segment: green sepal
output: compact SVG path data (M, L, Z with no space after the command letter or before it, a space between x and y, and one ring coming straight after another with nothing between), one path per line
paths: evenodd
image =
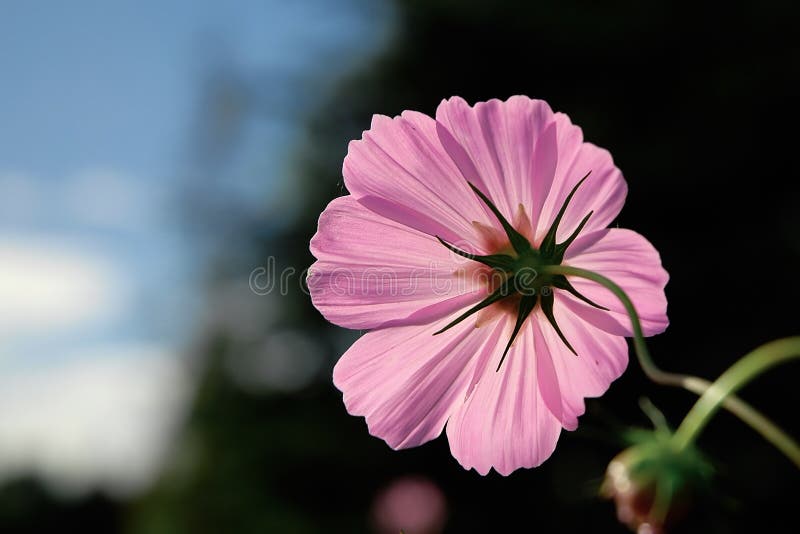
M479 262L492 268L507 272L513 271L514 258L508 255L501 254L485 255L476 255L459 249L451 245L438 236L435 236L439 242L452 252L465 258Z
M510 295L510 286L507 279L499 288L483 300L462 314L443 328L433 334L434 335L440 334L458 324L470 316L484 308Z
M499 371L513 342L518 334L525 320L530 314L536 306L538 296L534 294L535 295L523 296L520 300L516 323L511 336L506 346L496 371Z
M553 261L560 264L568 247L570 246L584 227L593 213L591 210L582 220L570 236L562 243L556 245L555 248L554 257Z
M511 225L505 218L499 210L490 199L474 185L468 181L470 187L489 208L500 222L514 250L519 254L528 253L532 248L530 242Z
M565 276L559 275L554 280L554 287L565 290L582 301L598 309L605 311L610 311L608 308L596 303L576 290L571 284Z
M541 303L542 311L562 341L573 354L577 355L577 353L566 338L557 323L555 319L553 311L554 296L552 291L546 295L542 294Z
M548 231L542 241L540 248L543 255L548 256L554 256L556 245L556 234L561 220L572 198L577 190L588 177L592 173L589 171L573 188L566 198Z

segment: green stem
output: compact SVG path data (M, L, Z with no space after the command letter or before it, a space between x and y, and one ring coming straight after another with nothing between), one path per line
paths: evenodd
M712 385L698 400L686 416L676 431L672 438L675 445L678 449L682 449L693 442L726 398L759 375L769 369L794 358L800 358L800 337L791 337L770 342L754 350L739 360L718 378ZM794 450L790 457L800 468L800 450Z
M607 288L620 300L631 320L634 335L633 340L635 352L645 375L655 382L664 385L681 387L698 395L702 395L711 388L712 384L707 380L689 375L665 372L658 368L653 361L647 348L638 314L632 302L623 289L610 279L592 271L565 265L546 267L546 273L580 277L593 281ZM800 467L800 445L790 436L765 416L735 395L727 395L721 401L722 405L759 433Z

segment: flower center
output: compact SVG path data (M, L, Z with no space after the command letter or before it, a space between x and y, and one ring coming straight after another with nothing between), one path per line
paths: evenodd
M543 313L560 338L573 354L577 354L557 324L553 311L554 290L564 290L592 306L608 311L608 309L598 305L579 293L563 275L555 275L547 273L547 267L560 265L567 249L578 235L592 215L591 211L585 216L565 242L557 243L556 236L559 225L569 203L580 185L589 177L590 170L574 187L565 200L538 249L533 247L528 239L515 229L486 195L473 185L469 184L475 193L489 208L503 227L514 252L507 254L475 255L456 248L437 236L438 240L452 252L485 265L502 276L503 282L483 300L462 314L434 335L444 332L480 310L509 297L518 297L516 323L498 366L499 370L512 344L530 313L540 304Z

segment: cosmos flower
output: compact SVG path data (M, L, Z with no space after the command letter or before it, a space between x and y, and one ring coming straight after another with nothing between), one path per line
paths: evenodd
M582 131L563 113L554 113L545 101L516 96L505 101L493 100L470 106L458 96L441 102L434 118L410 110L395 118L376 115L362 139L351 142L343 167L344 182L350 194L333 200L323 212L310 248L317 260L309 271L308 284L314 305L330 321L343 327L370 331L357 340L336 365L332 376L350 414L364 416L370 433L397 449L417 446L439 436L445 427L453 456L464 466L485 474L492 468L505 475L520 467L538 466L552 454L562 428L573 431L584 411L584 398L601 396L626 367L631 323L622 306L610 291L590 281L548 273L548 266L567 265L591 270L611 278L627 292L639 312L646 336L667 328L665 287L668 277L653 246L640 235L627 229L606 228L622 209L628 186L607 151L583 141Z
M445 497L442 491L435 483L428 479L417 475L407 475L393 481L375 497L372 508L372 522L375 531L381 534L396 534L400 532L426 534L437 534L443 531L447 513L447 506Z

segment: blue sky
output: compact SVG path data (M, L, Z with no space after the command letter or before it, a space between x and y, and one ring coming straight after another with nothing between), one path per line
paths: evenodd
M0 160L6 166L46 174L103 164L118 166L142 175L162 174L174 165L194 104L194 97L207 54L213 53L215 39L230 47L232 59L246 69L269 67L295 73L319 66L332 46L351 53L354 45L370 33L371 21L354 9L351 2L301 1L297 2L265 1L223 2L197 1L141 2L101 1L51 2L3 0L0 21L0 71L2 78L0 113L5 127L0 130Z
M99 395L121 395L155 382L148 373L177 377L173 362L184 353L204 298L205 257L176 215L175 199L192 164L189 147L202 109L202 83L210 67L223 65L238 73L270 76L277 106L288 98L300 109L317 95L293 91L292 81L306 79L324 68L335 75L379 47L388 27L389 13L368 1L255 1L221 2L177 0L162 2L85 1L61 2L2 0L0 4L0 311L0 388L18 392L0 406L0 457L12 458L0 466L0 474L49 465L42 476L60 480L54 461L30 456L29 448L73 450L63 473L82 473L80 451L91 447L63 447L64 427L52 424L52 417L72 419L70 435L85 421L85 441L103 433L96 426L111 418L85 413L98 403L134 404L137 414L169 412L163 403L181 404L190 394L176 395L174 382L150 393L151 401L80 396L80 403L71 406L75 391L97 391ZM286 154L302 132L302 122L291 117L275 121L263 120L250 126L229 166L216 171L232 175L221 181L224 195L243 197L249 209L258 210L282 173L260 174L249 169L281 168ZM119 387L73 384L80 375L92 380L120 379ZM22 420L12 415L24 406L37 406L38 416ZM30 397L30 393L44 388L71 398ZM109 466L132 462L110 450ZM84 474L88 484L107 476Z

